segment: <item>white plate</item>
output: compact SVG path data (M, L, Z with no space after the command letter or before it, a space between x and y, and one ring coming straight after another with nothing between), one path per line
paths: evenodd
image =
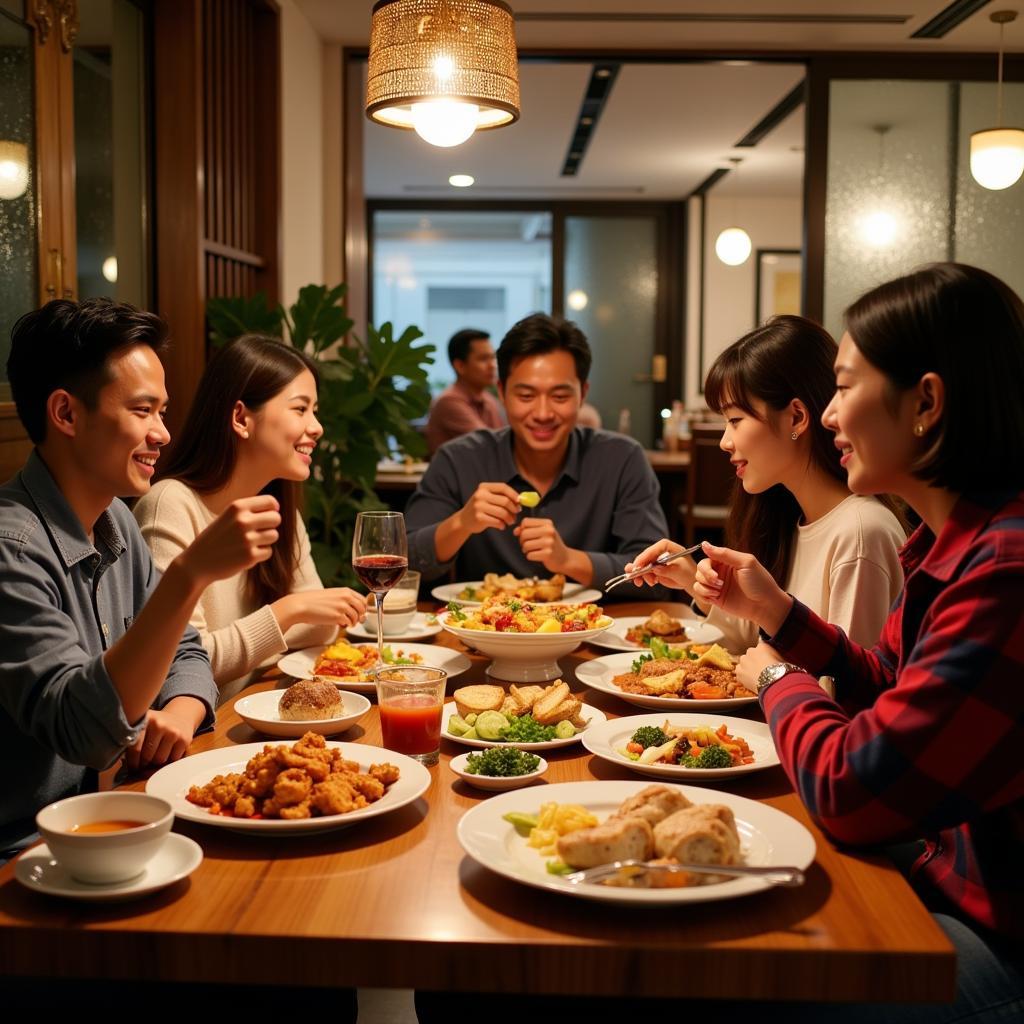
M387 640L384 646L398 647L405 655L420 654L423 658L421 665L443 669L447 672L449 678L454 678L467 670L472 663L465 655L441 645L396 643ZM325 645L290 652L278 661L277 666L283 673L296 678L312 678L314 665L320 654L325 650ZM339 688L360 693L375 694L375 688L373 681L332 680ZM358 646L376 646L363 644Z
M556 660L576 650L583 642L601 633L602 629L592 629L573 632L545 633L521 633L466 629L456 623L449 612L438 617L444 629L461 640L465 645L494 660L485 671L487 675L506 681L521 683L554 681L563 675Z
M651 709L692 711L725 710L756 702L756 696L713 699L696 699L677 697L665 697L642 695L624 692L613 681L614 677L630 672L632 663L640 652L606 655L580 664L575 668L577 679L585 685L600 692L613 695L637 706Z
M555 602L530 602L539 605L550 603L560 604L565 603L573 604L592 603L600 601L604 593L595 589L585 587L579 583L567 580L563 590L563 597ZM464 607L473 607L482 605L481 601L458 598L457 594L468 586L479 587L483 585L482 581L476 580L447 584L436 587L431 591L432 596L444 603L455 601Z
M587 729L582 735L583 746L589 751L605 761L631 769L641 774L663 779L669 778L696 783L701 779L718 779L746 774L778 765L779 760L769 728L765 723L714 715L670 713L622 717ZM751 749L755 760L750 764L717 769L688 768L679 765L653 764L643 765L618 752L625 747L634 732L642 726L661 726L667 721L673 726L696 727L705 726L715 731L724 723L729 734L744 739Z
M651 616L627 616L615 618L614 624L589 641L595 646L617 651L646 651L650 649L626 639L626 632L631 628L642 625ZM698 620L683 619L684 630L690 642L708 644L717 642L724 637L723 631L714 625Z
M352 727L370 708L370 701L359 693L339 693L345 712L336 718L305 721L282 720L277 709L284 690L274 689L241 697L234 703L234 710L255 730L275 738L299 738L307 732L312 732L327 736L342 732Z
M15 878L28 889L49 895L94 902L116 902L139 898L164 888L188 876L203 861L203 852L198 843L188 837L171 832L167 834L159 850L146 866L141 874L129 880L108 884L94 884L81 882L71 876L53 857L45 842L28 850L19 857L15 867Z
M385 636L383 641L387 644L432 637L440 633L442 627L436 622L432 625L428 624L426 614L417 612L415 616L406 630L400 634ZM377 634L375 613L371 613L363 622L347 628L346 632L350 636L365 640L371 640L376 644Z
M603 821L627 799L649 784L637 781L563 783L496 795L463 814L457 829L458 840L468 855L484 867L516 882L581 898L620 903L687 903L726 899L764 890L771 884L757 877L735 878L713 885L671 889L630 889L591 884L573 884L547 872L546 863L550 858L527 846L526 841L502 816L509 812L537 813L544 802L581 804ZM815 859L815 841L807 829L794 819L768 805L720 791L704 790L694 786L678 786L693 803L721 803L733 809L745 862L753 866L792 865L805 870Z
M538 767L535 771L521 776L497 777L469 773L465 768L471 751L452 758L449 764L450 769L468 784L483 790L496 791L505 791L521 788L530 784L538 779L546 772L548 764L544 758L540 758ZM516 746L525 749L525 745L516 743Z
M606 722L607 718L600 709L584 704L579 713L582 718L589 720L588 725L572 737L532 743L516 742L509 744L502 741L492 741L480 739L464 739L448 732L448 720L458 712L454 700L444 706L441 728L442 737L465 746L481 749L497 746L513 745L526 751L535 752L567 746L578 742L592 727Z
M327 747L340 749L345 759L355 761L365 770L373 763L391 763L400 769L400 777L379 801L349 813L296 820L234 818L212 814L207 809L186 801L186 794L191 786L203 786L218 774L242 773L249 759L264 749L264 743L244 744L220 748L189 756L165 766L147 780L146 791L169 801L177 818L238 832L277 835L323 831L341 828L394 811L416 800L431 784L431 775L425 767L409 757L380 747L362 744L327 741Z

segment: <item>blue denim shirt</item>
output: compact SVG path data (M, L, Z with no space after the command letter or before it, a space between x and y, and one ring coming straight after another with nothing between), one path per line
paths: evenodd
M571 434L564 467L539 505L527 514L552 520L562 539L569 547L585 551L593 564L593 586L600 588L604 581L622 572L626 563L651 544L669 534L659 499L659 484L640 444L627 436L578 426ZM534 490L534 485L520 474L515 463L511 428L479 430L449 442L438 450L406 508L410 568L420 570L426 580L437 578L453 565L436 559L435 536L438 524L464 506L481 482L507 482L515 491ZM457 580L481 580L487 572L511 572L523 578L545 573L542 564L526 559L511 529L487 529L467 539L454 561ZM613 591L609 598L636 599L632 586ZM666 592L660 588L644 591L644 599L661 598Z
M92 543L38 453L32 452L23 470L0 488L0 779L0 849L34 829L34 814L50 801L95 786L95 771L108 768L139 735L145 719L129 723L102 659L103 652L124 634L160 579L132 514L120 500L115 500L95 524ZM212 725L217 695L208 657L194 629L188 626L154 706L159 709L176 696L189 695L206 703L208 710L202 729Z

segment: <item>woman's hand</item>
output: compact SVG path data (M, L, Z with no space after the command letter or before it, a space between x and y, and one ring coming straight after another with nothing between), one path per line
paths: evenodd
M338 625L342 627L349 627L361 622L366 612L366 600L364 596L348 588L327 588L318 590L302 591L287 595L272 604L271 608L283 633L298 623L312 625Z
M729 614L752 621L770 635L774 635L782 625L792 605L792 598L780 588L768 571L752 555L705 543L702 547L707 557L698 564L693 589L694 595L703 603L719 607Z
M762 670L770 665L783 663L784 659L773 647L762 641L742 655L736 664L736 675L738 682L751 692L756 694L758 689L758 679Z
M689 557L679 559L666 565L652 566L650 571L632 581L637 587L645 584L649 586L661 585L674 589L682 589L691 593L695 577L696 565ZM674 553L682 550L682 546L668 539L662 539L641 552L633 561L625 565L625 572L631 572L652 563L665 552Z

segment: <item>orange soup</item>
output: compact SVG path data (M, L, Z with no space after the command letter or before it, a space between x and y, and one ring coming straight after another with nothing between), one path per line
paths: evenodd
M79 834L89 834L106 833L127 830L142 827L148 823L143 821L125 820L104 820L82 824L77 824L70 827L68 832Z

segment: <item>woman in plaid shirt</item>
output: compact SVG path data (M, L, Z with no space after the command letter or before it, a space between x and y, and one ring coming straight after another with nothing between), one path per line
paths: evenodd
M911 877L958 950L958 1001L950 1007L885 1007L879 1019L925 1021L1023 1019L1021 941L1024 937L1024 460L1024 303L1004 282L974 267L944 262L875 288L850 307L836 363L836 393L822 420L835 434L853 493L895 493L913 508L923 522L900 552L906 581L874 649L861 648L786 593L751 555L706 545L694 589L703 600L758 623L763 640L739 661L737 676L758 695L789 778L820 825L839 843L866 846L924 841ZM835 677L835 702L817 685L820 674Z

